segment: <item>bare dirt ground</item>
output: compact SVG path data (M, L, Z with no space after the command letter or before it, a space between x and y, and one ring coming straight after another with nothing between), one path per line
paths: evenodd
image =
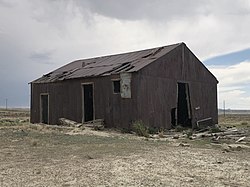
M221 142L214 144L210 138L197 139L193 140L183 136L177 139L172 138L173 134L169 133L170 135L163 138L147 138L141 137L131 134L124 134L113 131L93 131L89 129L81 130L70 127L60 128L55 127L28 123L28 111L7 111L0 110L0 187L11 186L110 186L236 186L250 186L250 145L247 138L238 144L243 145L229 150L224 147L235 142L235 140L221 140ZM220 117L220 125L226 128L235 127L241 129L249 130L250 126L250 116L233 115L233 116Z

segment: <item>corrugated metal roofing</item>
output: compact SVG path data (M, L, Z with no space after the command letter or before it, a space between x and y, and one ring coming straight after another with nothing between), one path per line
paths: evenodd
M135 72L141 69L154 61L160 57L166 54L181 44L181 43L176 44L155 48L138 51L106 56L87 59L79 60L74 61L56 70L51 72L32 82L33 83L42 83L60 81L64 80L84 77L105 76L113 74L118 74L122 72Z

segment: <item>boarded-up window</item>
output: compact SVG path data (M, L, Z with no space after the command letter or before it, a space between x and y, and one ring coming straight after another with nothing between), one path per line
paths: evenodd
M121 97L124 98L131 98L131 73L122 73L120 74L121 80Z
M113 93L117 94L120 93L120 80L114 80L113 83Z

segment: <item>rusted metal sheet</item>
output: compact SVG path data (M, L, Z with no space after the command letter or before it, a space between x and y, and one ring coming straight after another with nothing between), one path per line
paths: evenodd
M60 81L70 79L85 77L103 76L107 76L113 74L118 74L122 72L133 72L137 71L146 66L154 61L158 58L164 55L172 50L182 44L180 43L176 44L167 46L144 50L140 51L126 53L114 55L99 57L87 59L79 60L70 63L54 71L49 73L32 82L35 83L42 83Z

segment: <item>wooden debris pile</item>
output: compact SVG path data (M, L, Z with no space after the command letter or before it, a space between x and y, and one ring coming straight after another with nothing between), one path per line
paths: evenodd
M75 127L79 127L83 124L79 123L75 122L75 121L64 118L61 118L57 121L60 123L58 124L62 126Z
M104 128L104 120L102 119L96 119L96 120L85 122L82 124L84 127L89 127L94 129L95 130L103 130Z
M104 120L102 119L97 119L95 120L82 123L78 123L74 121L64 118L60 118L59 121L59 125L69 127L74 127L83 129L86 128L90 128L96 130L103 130L104 128Z
M203 129L197 132L195 132L188 138L193 139L197 139L209 137L211 141L211 143L216 144L225 144L225 142L233 144L237 144L237 146L244 144L247 146L247 144L250 144L250 135L248 130L244 129L238 129L235 127L231 127L233 128L221 129L217 129L218 132L212 132L215 130L209 129ZM228 148L231 150L231 147ZM234 149L233 147L232 149Z

